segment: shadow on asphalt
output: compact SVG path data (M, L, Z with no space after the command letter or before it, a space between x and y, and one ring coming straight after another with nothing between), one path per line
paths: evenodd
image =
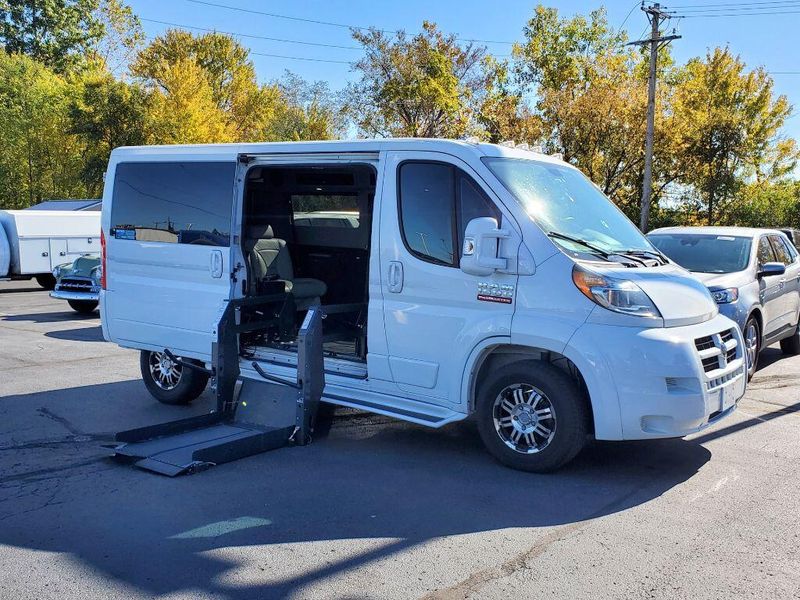
M63 340L87 342L103 342L102 326L98 326L92 327L78 328L67 330L52 331L45 333L46 337Z
M45 323L49 323L71 321L80 321L96 319L99 320L99 314L96 312L88 315L84 315L70 309L64 312L44 313L18 314L4 316L1 320L11 322L22 322Z
M516 472L496 464L483 449L472 423L456 423L438 431L355 412L337 417L330 435L307 447L282 449L219 466L199 474L169 479L103 458L97 439L111 431L186 417L188 409L158 405L143 393L139 382L122 382L4 398L6 406L52 406L75 433L87 436L94 472L87 472L85 452L80 461L56 446L42 453L27 475L0 478L0 487L18 490L1 511L12 514L1 521L0 544L67 554L90 569L153 596L181 592L240 599L286 597L306 585L365 566L439 537L505 529L559 526L620 512L650 501L692 477L712 456L700 443L677 440L592 444L572 463L556 474L538 475ZM56 490L52 506L43 506L20 492L26 484L37 490L49 479ZM340 558L344 550L324 542L371 539L370 549ZM31 460L13 451L0 452L0 473L19 460ZM214 554L215 549L257 546L257 553ZM209 393L192 410L213 407ZM293 566L293 553L316 567ZM234 570L247 567L247 577L227 579ZM248 583L254 571L262 576L257 583Z
M0 294L13 294L18 293L37 292L43 292L48 291L43 288L37 285L33 285L32 287L18 288L13 287L9 288L4 286L0 288Z

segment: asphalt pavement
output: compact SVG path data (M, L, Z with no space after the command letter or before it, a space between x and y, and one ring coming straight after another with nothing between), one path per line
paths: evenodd
M329 435L307 447L282 449L178 478L160 476L112 461L106 448L116 431L200 414L214 407L209 390L189 407L161 406L148 395L138 375L138 353L103 342L98 316L82 317L30 282L0 283L0 599L162 598L177 599L340 598L687 598L800 599L800 357L784 357L776 347L765 350L760 368L734 416L688 440L591 444L573 463L554 475L531 475L498 466L482 448L473 425L467 422L433 430L355 411L339 411Z

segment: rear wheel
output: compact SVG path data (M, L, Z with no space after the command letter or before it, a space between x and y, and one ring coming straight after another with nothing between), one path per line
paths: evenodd
M187 404L199 396L204 390L208 381L208 375L193 369L182 366L171 359L164 353L160 352L142 351L140 357L140 365L142 377L146 387L152 396L161 403L172 405L178 405Z
M589 427L589 411L585 396L573 378L551 364L535 361L526 361L508 365L494 372L480 388L476 409L479 433L488 451L502 463L514 469L542 473L554 471L572 460L585 445Z
M56 283L56 278L51 274L41 274L35 276L35 279L39 285L43 288L47 290L54 290Z
M72 309L81 314L90 314L94 312L98 305L98 301L72 300L68 300L68 304Z
M780 345L782 352L789 355L796 355L800 354L800 324L791 337L781 340Z
M752 315L746 322L744 330L745 355L747 370L747 375L748 381L752 378L756 370L761 347L761 337L759 324L757 319Z

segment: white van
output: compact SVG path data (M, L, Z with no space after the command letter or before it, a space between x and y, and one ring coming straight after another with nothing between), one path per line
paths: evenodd
M69 262L86 253L98 253L100 249L100 211L40 210L2 210L0 214L0 278L21 279L35 278L40 285L48 290L55 287L55 278L52 273L55 267Z
M474 415L487 450L508 466L533 471L554 470L576 456L588 438L619 440L678 437L693 433L730 414L746 389L741 333L733 322L720 315L706 287L661 255L636 227L574 167L553 157L503 146L447 140L394 140L118 148L111 155L105 184L102 219L104 254L101 312L105 339L141 351L141 371L147 387L161 402L186 403L202 392L208 376L170 361L169 354L209 364L217 321L229 299L258 294L265 282L282 281L297 303L298 321L309 304L351 305L348 312L331 314L325 321L325 401L437 427ZM242 376L259 379L252 362L271 376L293 378L297 358L293 347L251 337L240 339Z

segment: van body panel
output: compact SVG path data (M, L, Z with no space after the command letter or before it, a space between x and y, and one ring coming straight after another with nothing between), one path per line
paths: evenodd
M427 401L450 406L466 406L469 399L461 396L463 369L470 352L484 338L510 335L517 275L498 272L482 277L467 274L456 267L427 261L411 253L407 244L398 233L401 219L400 208L399 169L404 163L445 164L457 167L473 180L495 204L499 210L503 210L493 193L483 183L470 164L450 154L435 152L390 151L387 155L381 210L381 225L380 262L386 336L391 373L399 392ZM507 303L480 300L480 284L506 286L512 291ZM510 225L507 248L517 248L521 239ZM516 266L516 250L509 263L513 271ZM402 284L398 287L396 277L402 277ZM504 221L511 221L506 214Z

